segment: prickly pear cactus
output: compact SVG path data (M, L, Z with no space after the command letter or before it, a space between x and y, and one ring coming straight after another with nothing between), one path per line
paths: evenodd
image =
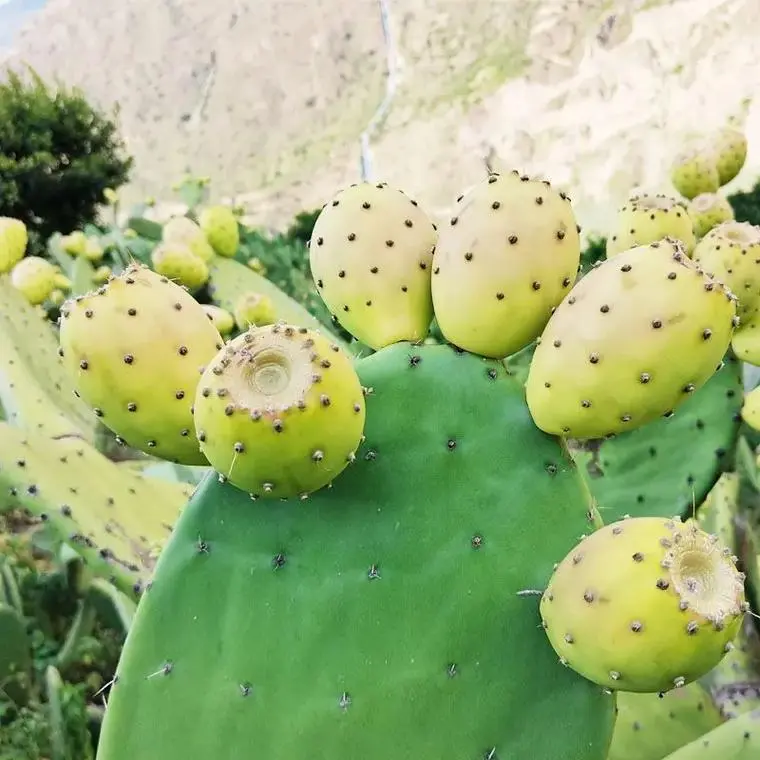
M258 326L271 325L277 321L277 316L274 305L270 297L251 291L241 295L236 301L233 313L236 324L240 330L247 330L251 325Z
M758 310L742 321L738 329L734 332L731 342L731 347L738 359L754 366L760 366L760 310Z
M239 247L240 239L238 220L231 208L224 206L212 206L202 210L199 217L199 224L207 239L217 255L231 258L235 256Z
M670 754L665 760L755 760L760 754L760 708L732 720L728 721L707 734Z
M233 332L235 328L235 320L233 315L229 312L212 304L201 304L207 315L222 336L227 336Z
M513 172L505 175L493 175L459 198L454 215L441 230L433 261L432 292L436 318L441 332L449 342L471 352L494 358L503 358L522 349L538 337L554 310L575 282L580 258L579 228L568 197L545 183Z
M0 217L0 275L10 272L14 267L24 256L28 242L28 233L26 227L22 221L11 217Z
M32 646L26 628L26 623L21 612L0 601L0 694L9 697L16 705L21 706L25 705L28 699L31 685L32 655Z
M173 243L162 243L155 247L151 254L152 267L156 273L165 277L180 285L187 287L191 291L196 291L208 282L209 275L208 267L205 261L193 253L189 246L183 243L177 242Z
M693 222L695 235L698 239L703 237L712 229L722 223L734 220L734 209L726 198L716 193L702 193L689 202L687 209Z
M162 232L162 240L166 243L181 243L189 247L194 254L205 262L210 262L214 257L214 251L207 238L200 226L188 217L178 216L170 219L164 226Z
M715 157L711 151L701 147L696 147L685 151L676 157L671 168L671 181L676 190L685 198L690 200L703 193L718 191L721 184Z
M716 166L721 186L725 185L737 176L743 167L746 160L748 145L746 136L740 131L731 127L725 127L716 134L711 141L711 146L714 152Z
M141 601L117 671L100 740L98 760L156 760L171 757L332 760L339 757L373 760L435 758L551 758L555 760L605 760L612 729L613 697L559 664L538 623L537 597L517 592L545 586L557 556L562 556L583 532L593 528L581 479L560 443L536 430L525 407L522 388L501 365L444 346L404 344L389 346L356 364L363 385L368 389L366 439L352 466L307 501L257 501L210 475L187 506L161 556L153 584ZM562 731L546 730L556 722L558 705L562 708Z
M17 290L21 292L30 304L38 305L44 302L55 288L55 280L57 272L53 265L45 259L35 256L29 256L22 259L14 266L11 272L11 283Z

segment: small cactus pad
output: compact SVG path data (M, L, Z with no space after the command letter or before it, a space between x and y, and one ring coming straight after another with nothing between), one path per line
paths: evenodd
M195 399L195 427L201 450L215 469L234 485L257 497L281 497L304 496L326 485L339 475L354 458L363 434L365 409L362 387L349 357L341 348L318 333L283 324L251 329L228 343L208 365L200 380Z
M699 679L720 662L738 632L747 606L744 595L744 577L735 567L736 558L712 536L704 532L692 521L645 517L614 522L584 538L559 565L541 599L540 608L545 632L562 662L594 682L610 689L632 692L665 692Z
M716 193L702 193L689 202L687 209L694 226L694 233L698 239L703 237L711 230L720 224L734 220L734 209L726 198Z
M502 358L521 350L540 334L553 311L574 283L580 259L579 231L569 198L546 183L513 173L502 175L494 174L459 199L454 215L441 231L433 262L433 301L440 330L449 342L471 352L493 358Z
M0 275L10 272L14 267L24 256L28 242L28 235L26 227L22 221L11 217L0 217Z
M254 291L250 291L240 295L236 301L233 311L235 322L240 330L246 330L251 326L261 326L270 325L277 321L277 316L273 302L268 296Z
M162 243L155 247L151 254L151 261L154 271L178 284L186 287L191 291L195 291L202 287L208 280L209 276L208 267L205 261L194 254L186 243Z
M680 201L661 194L654 195L642 194L631 198L618 212L613 233L607 241L606 254L608 258L634 247L660 241L667 236L682 242L687 254L691 254L696 244L692 221L684 203Z
M98 760L163 760L167 757L266 760L358 758L376 760L535 758L557 760L606 760L615 700L569 669L561 667L537 622L538 597L517 593L544 585L557 555L562 556L590 524L582 481L558 441L535 430L525 406L522 388L499 363L456 352L450 346L401 343L357 362L359 377L368 390L366 440L353 467L306 502L252 502L246 494L210 476L184 510L161 557L152 586L141 599L111 690L99 748Z
M131 446L161 458L184 464L204 464L205 460L193 434L192 405L200 372L222 347L222 338L199 304L181 287L141 266L133 265L100 289L65 303L61 311L60 350L64 363L82 400L90 406L105 425Z
M347 331L374 350L399 341L421 341L426 337L433 317L431 294L432 255L437 237L435 226L417 203L401 191L383 184L360 183L343 190L325 205L315 224L309 246L312 275L325 305Z
M164 226L162 232L162 240L167 243L183 243L189 247L196 256L207 262L211 261L214 257L214 251L200 226L187 217L177 216L170 219Z
M686 199L691 200L702 193L711 192L717 192L721 185L715 158L712 151L699 147L682 152L674 161L671 168L671 181L676 190Z
M213 206L203 209L199 218L200 227L217 255L228 257L233 257L237 252L240 241L238 221L231 208L224 206Z
M532 359L526 388L528 404L537 426L546 432L578 438L599 438L640 427L662 415L671 413L714 374L728 347L736 318L735 297L719 282L701 272L683 252L678 242L667 239L658 243L637 247L602 262L577 284L551 317Z
M666 760L756 760L760 755L760 708L734 719L727 721L707 734L684 746L667 756Z
M743 167L746 160L748 146L746 136L735 128L727 127L720 130L710 141L710 146L714 152L715 160L721 186L725 185L737 176Z
M43 303L55 288L55 278L58 273L55 267L45 259L35 256L29 256L16 263L11 272L11 281L13 286L22 293L29 303L33 305L38 305Z

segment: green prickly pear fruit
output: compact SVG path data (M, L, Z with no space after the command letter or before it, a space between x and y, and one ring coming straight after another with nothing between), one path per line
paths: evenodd
M689 202L687 209L694 226L694 232L697 238L702 238L711 230L719 224L734 220L734 211L727 199L716 193L702 193Z
M756 311L742 321L739 327L734 333L731 343L731 347L738 359L754 366L760 366L760 312Z
M104 265L97 268L93 274L92 280L96 284L105 284L109 279L113 273L110 267Z
M25 224L20 220L9 217L0 217L0 275L10 272L16 264L23 259L28 242L28 233Z
M360 183L340 191L323 209L316 221L309 245L312 275L324 303L342 326L357 339L376 350L393 343L406 340L416 342L426 338L433 315L431 292L431 262L437 235L435 226L418 204L401 191L384 184Z
M222 336L227 336L235 329L235 320L232 314L220 307L210 304L202 304L202 307L209 318Z
M61 245L64 251L70 255L75 256L83 256L87 242L87 236L81 231L77 230L61 238Z
M675 188L684 198L691 200L702 193L715 192L720 188L720 180L715 158L712 152L702 147L696 147L685 151L677 156L671 167L671 181Z
M131 446L161 458L188 465L207 464L193 435L192 405L200 372L223 345L223 340L201 306L180 286L142 266L133 265L101 288L67 302L61 309L60 348L63 364L72 379L76 392L109 429Z
M741 413L742 417L747 424L754 429L760 431L760 385L746 394Z
M612 523L585 537L559 564L540 600L541 623L560 661L593 682L610 689L631 692L664 692L683 686L705 675L721 661L740 629L745 610L744 575L735 568L737 559L712 536L700 529L692 519L683 524L679 518L640 517Z
M271 498L304 496L329 484L352 462L362 439L365 419L365 405L362 387L349 355L317 332L279 323L268 327L253 327L228 343L206 367L197 389L194 407L195 428L202 452L217 472L232 484L253 495Z
M234 318L239 330L246 330L251 326L262 326L272 324L277 320L275 308L271 298L263 294L251 291L243 294L236 300L234 308Z
M517 352L533 341L543 330L551 314L575 281L580 258L579 230L568 196L552 188L549 183L530 179L514 172L504 175L494 174L459 198L455 214L441 231L433 260L432 293L436 319L443 335L449 342L470 352L491 358L502 358Z
M151 254L151 262L156 273L168 278L178 284L186 287L191 291L195 291L205 285L209 278L209 270L205 261L194 254L188 244L179 242L169 243L164 242L155 247Z
M58 272L52 264L43 258L35 256L29 256L20 260L13 268L11 272L11 281L14 287L21 292L30 304L35 305L42 304L56 287L56 279Z
M661 194L654 195L644 194L631 198L618 212L615 230L607 242L606 253L608 258L634 247L649 244L670 237L683 243L687 254L691 254L696 244L692 221L684 203Z
M745 222L728 221L720 224L708 232L699 242L694 251L693 260L712 276L725 283L738 298L737 313L743 321L756 312L760 301L760 228Z
M738 175L743 167L746 160L748 146L746 136L740 131L731 127L726 127L718 131L710 141L710 145L713 149L720 185L724 186Z
M734 295L721 283L706 275L685 254L677 241L667 239L647 246L636 247L604 261L577 284L553 314L533 355L526 385L527 402L536 425L545 432L582 439L599 438L640 427L662 415L668 415L714 374L728 347L737 318Z
M162 239L164 243L182 243L188 246L194 255L206 262L214 258L214 251L200 226L187 217L177 216L172 218L163 226Z
M237 218L232 210L225 206L212 206L204 209L200 214L199 223L202 230L216 254L226 257L234 257L239 247L240 238Z
M81 253L81 256L91 262L96 263L100 262L103 258L105 254L105 251L99 240L95 237L90 236L86 239L84 247Z
M50 303L58 307L62 305L65 301L67 297L63 290L55 289L50 294L49 299Z

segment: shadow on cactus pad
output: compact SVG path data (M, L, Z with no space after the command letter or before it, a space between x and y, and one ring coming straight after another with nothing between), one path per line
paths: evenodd
M518 596L518 591L544 587L556 562L594 525L581 478L557 440L538 431L529 417L522 388L502 366L442 345L394 345L356 363L361 381L368 389L366 439L354 463L327 488L302 501L256 500L209 475L185 509L160 559L153 583L142 598L118 668L101 737L98 760L156 760L171 757L266 760L331 760L347 758L408 760L542 758L557 760L605 760L611 735L615 700L600 688L561 666L540 626L537 595Z

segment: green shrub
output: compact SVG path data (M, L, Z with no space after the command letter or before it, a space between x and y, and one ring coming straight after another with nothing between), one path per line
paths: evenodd
M133 160L126 155L114 119L90 105L80 90L48 87L33 70L29 69L29 76L23 77L16 72L8 72L6 81L0 83L0 215L22 218L35 237L45 239L57 231L68 233L95 219L98 205L104 202L104 189L121 187L128 179Z
M760 225L760 181L757 181L751 189L745 192L737 192L726 197L733 208L736 220L740 222L746 222L756 225Z

